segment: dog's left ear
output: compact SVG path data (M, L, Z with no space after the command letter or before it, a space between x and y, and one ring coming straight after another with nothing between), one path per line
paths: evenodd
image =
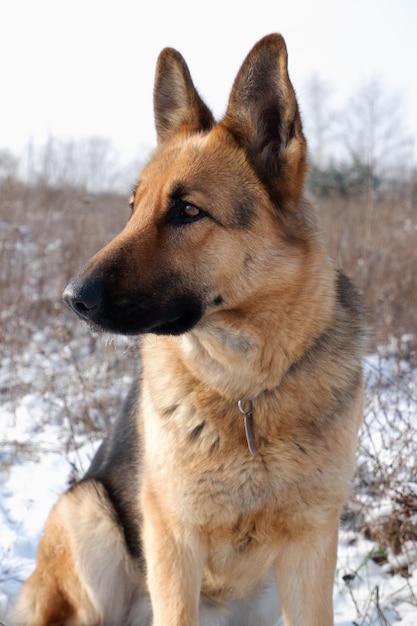
M246 151L250 162L270 191L272 197L283 206L296 203L302 191L307 170L306 151L306 143L302 129L302 125L295 93L288 75L286 45L281 35L273 34L265 37L258 42L247 56L234 82L225 118L222 122Z
M158 143L165 141L179 131L191 133L208 130L214 125L214 119L210 110L205 104L199 95L193 83L188 67L181 54L173 48L166 48L160 53L157 64L154 88L154 109Z

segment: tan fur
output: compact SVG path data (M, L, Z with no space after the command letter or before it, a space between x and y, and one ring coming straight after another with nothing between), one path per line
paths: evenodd
M137 334L148 333L141 341L143 371L136 428L144 442L139 471L124 477L135 490L146 566L146 593L140 569L124 548L105 493L82 492L83 482L59 502L50 519L40 546L36 572L25 586L20 603L21 615L28 615L29 596L44 586L52 611L54 594L60 592L62 618L53 619L37 611L29 626L96 624L148 624L147 591L153 608L153 626L272 626L277 618L276 602L271 601L271 571L276 575L285 626L331 626L333 622L332 597L340 510L350 486L363 401L361 361L365 346L364 320L353 288L335 270L324 249L315 212L302 196L306 171L306 148L296 98L288 76L285 42L278 34L262 39L249 54L237 76L224 120L216 124L196 91L182 56L169 48L160 54L154 93L158 147L142 173L134 196L133 215L122 233L92 259L80 276L68 288L66 299L78 314L104 329ZM258 454L250 454L238 400L253 408L253 432ZM182 201L205 211L195 223L177 224L185 216L172 213L178 194ZM201 308L184 332L177 332L177 321L190 313L188 297ZM48 579L46 563L59 535L64 547L55 557L54 581ZM96 308L90 305L98 292Z
M14 613L15 622L31 626L63 624L73 626L131 623L127 621L130 609L144 592L144 585L136 566L128 557L122 537L108 502L108 498L100 484L87 482L79 485L62 496L52 511L40 543L35 571L25 584Z

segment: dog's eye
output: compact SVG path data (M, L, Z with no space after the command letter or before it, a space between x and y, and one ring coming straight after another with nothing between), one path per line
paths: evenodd
M192 220L201 217L201 213L200 209L193 205L185 202L181 210L181 216L185 218L186 219Z
M206 213L198 207L185 200L180 199L174 201L169 210L167 216L167 220L170 224L179 226L194 222L206 216Z

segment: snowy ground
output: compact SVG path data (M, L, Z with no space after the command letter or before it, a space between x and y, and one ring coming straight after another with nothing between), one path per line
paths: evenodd
M33 569L38 541L48 512L60 493L67 488L69 482L84 473L110 418L116 414L118 402L125 393L134 374L135 350L129 343L92 337L80 323L76 336L68 337L65 329L57 321L55 326L46 330L34 329L20 354L16 355L10 347L0 359L0 621L8 626L7 612L23 581ZM360 475L355 484L358 490L358 500L368 505L374 517L383 513L383 505L392 514L392 491L396 482L409 484L410 497L417 494L417 490L406 470L416 465L414 439L409 433L410 424L417 426L415 378L410 375L409 365L394 358L396 346L392 346L382 357L371 357L367 363L369 394L368 408L374 416L363 430L359 458ZM334 592L336 626L417 625L417 543L409 540L402 547L403 553L397 556L385 549L382 560L379 545L365 539L350 518L340 532L339 557ZM376 483L377 475L389 467L397 472L392 489ZM400 451L405 449L406 461L398 462ZM407 577L398 574L403 564L407 569ZM407 467L407 452L414 455ZM375 377L383 383L375 387Z

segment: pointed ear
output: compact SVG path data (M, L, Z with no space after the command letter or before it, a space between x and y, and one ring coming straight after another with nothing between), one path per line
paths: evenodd
M295 93L289 78L287 66L287 52L284 39L277 33L262 38L254 47L245 60L234 82L225 118L222 122L246 151L250 162L268 188L273 198L284 205L293 204L301 194L307 169L306 152L306 142L304 137Z
M185 131L190 133L208 130L213 126L214 120L211 112L202 100L193 84L188 67L180 53L171 48L166 48L160 53L157 64L154 88L154 108L156 129L159 143L165 141L179 131Z

